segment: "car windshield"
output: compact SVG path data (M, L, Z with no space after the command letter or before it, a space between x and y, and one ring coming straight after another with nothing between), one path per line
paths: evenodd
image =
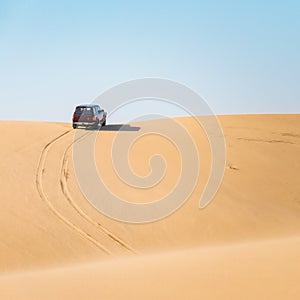
M76 107L75 113L78 114L92 114L93 112L92 108L90 107Z

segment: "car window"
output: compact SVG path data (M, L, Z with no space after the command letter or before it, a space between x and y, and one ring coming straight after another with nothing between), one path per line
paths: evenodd
M77 107L75 111L76 114L83 114L87 113L88 114L93 113L92 108L90 107Z

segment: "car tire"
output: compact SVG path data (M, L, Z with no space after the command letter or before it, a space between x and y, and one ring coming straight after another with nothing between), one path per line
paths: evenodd
M74 124L72 125L73 129L76 129L78 127L76 126L78 125Z
M99 121L99 119L97 119L96 124L95 123L94 128L95 130L99 129L100 126L101 128L101 125Z

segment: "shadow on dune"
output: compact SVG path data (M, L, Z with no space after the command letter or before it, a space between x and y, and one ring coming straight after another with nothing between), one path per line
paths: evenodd
M99 131L97 130L106 131L129 131L127 132L134 131L139 131L140 129L140 127L130 126L132 125L126 124L109 124L111 125L102 126L101 128L97 129L96 129L92 127L85 127L87 128L81 127L77 129L82 129L92 131Z
M131 126L128 124L111 124L109 125L104 126L99 130L104 131L139 131L140 129L140 127Z

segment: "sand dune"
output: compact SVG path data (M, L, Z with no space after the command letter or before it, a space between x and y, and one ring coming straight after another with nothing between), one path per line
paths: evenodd
M299 260L300 238L289 238L287 239L268 240L262 242L242 243L234 245L213 247L201 247L178 251L177 250L132 258L118 259L101 263L97 262L65 268L55 269L41 272L13 274L0 278L0 298L17 299L139 299L288 299L298 299L300 294L299 279L300 264Z
M274 299L298 299L300 294L297 282L300 277L299 253L300 243L300 179L298 175L300 167L300 115L240 115L242 116L219 116L226 140L227 162L223 181L214 200L204 209L198 209L199 195L204 189L209 175L211 156L208 140L203 130L199 129L192 118L180 118L176 119L190 134L201 156L201 172L194 191L186 203L173 214L159 221L145 224L129 224L111 219L96 210L86 199L78 186L72 158L72 146L74 133L69 124L1 121L0 126L3 140L0 152L1 157L0 266L0 298L56 298L149 298L185 298L232 299ZM124 184L114 171L110 154L114 137L128 138L151 131L156 126L165 126L165 119L131 124L132 130L117 131L117 126L99 132L95 146L96 162L101 179L112 192L129 202L143 203L159 199L175 187L180 170L180 157L177 149L170 141L154 134L142 137L132 146L129 156L130 167L137 175L146 176L151 170L148 160L151 155L159 153L163 156L168 167L162 180L152 188L140 189Z

